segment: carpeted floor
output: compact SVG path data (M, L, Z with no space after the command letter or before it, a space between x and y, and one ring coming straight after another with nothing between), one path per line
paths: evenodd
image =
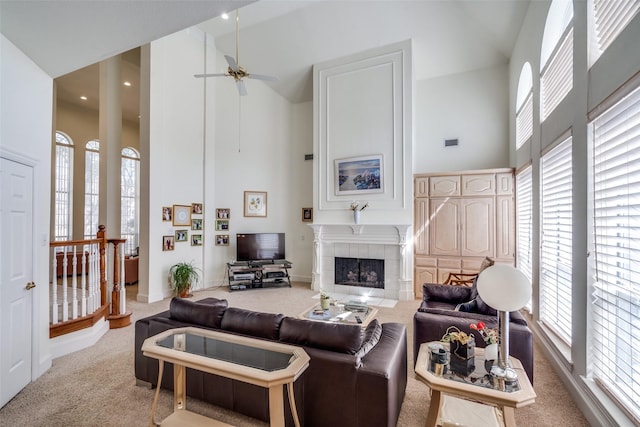
M135 385L133 363L134 329L133 323L130 327L110 331L93 347L54 360L52 368L22 391L0 410L0 426L147 426L154 390ZM589 426L587 422L571 399L567 391L540 352L535 353L535 389L538 397L535 404L516 410L516 420L519 426L555 427ZM296 283L293 288L262 289L230 293L225 287L194 292L194 300L212 296L227 299L232 306L296 316L317 301L312 298L318 293L310 290L308 284ZM402 427L424 426L429 403L429 389L416 379L413 370L412 351L409 351L409 380L398 424ZM265 426L265 423L191 399L186 402L190 410L212 417L236 426ZM408 327L409 350L413 348L412 317L420 301L397 302L394 308L379 307L377 318L382 322L402 322ZM151 304L135 302L137 287L128 287L128 309L133 312L132 321L168 309L169 299ZM172 413L172 394L162 390L156 418L161 419Z

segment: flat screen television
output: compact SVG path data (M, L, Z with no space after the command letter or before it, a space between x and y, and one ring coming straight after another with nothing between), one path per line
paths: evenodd
M285 233L237 233L237 261L281 260L285 259Z

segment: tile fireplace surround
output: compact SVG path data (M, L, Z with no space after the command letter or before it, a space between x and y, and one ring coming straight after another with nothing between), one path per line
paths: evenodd
M400 300L413 300L412 257L412 226L408 224L397 225L377 224L362 224L358 225L338 224L309 224L314 233L313 254L312 288L318 291L323 290L343 294L363 296ZM335 284L335 264L334 257L343 257L381 259L385 260L384 289L376 289L365 287L339 285Z

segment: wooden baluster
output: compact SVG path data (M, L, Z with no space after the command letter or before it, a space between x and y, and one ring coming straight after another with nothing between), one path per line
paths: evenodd
M68 320L68 314L69 310L68 303L68 280L67 276L68 270L68 255L67 246L65 246L63 252L63 259L62 282L62 321L64 322Z
M77 289L77 245L73 246L73 251L72 268L73 272L72 279L72 295L71 299L72 309L72 319L76 319L78 316L78 312Z
M58 285L57 270L57 251L54 249L52 252L53 256L52 263L52 278L51 305L52 312L51 315L51 324L57 324L59 320L58 319L57 289Z
M105 227L104 225L99 225L99 229L97 233L97 238L101 240L100 244L100 306L104 305L108 303L107 296L107 287L106 264L106 250L108 242L107 241Z
M111 296L111 315L120 315L120 276L121 275L119 245L125 242L125 239L110 239L114 246L113 278L113 284Z

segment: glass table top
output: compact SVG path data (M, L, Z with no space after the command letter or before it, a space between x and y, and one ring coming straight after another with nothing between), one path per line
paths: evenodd
M476 347L475 359L474 363L475 367L469 375L465 376L452 372L449 368L450 353L448 343L442 343L441 346L446 350L446 362L444 367L435 365L435 359L432 364L432 357L435 357L430 343L427 360L427 369L432 373L437 375L442 378L454 381L486 388L507 392L513 392L521 390L517 379L507 380L503 377L497 377L490 372L495 361L485 361L484 354L483 350Z
M193 354L198 355L266 371L271 372L287 368L295 357L295 355L226 341L187 332L188 333L176 333L158 341L157 345L163 347L187 352Z

